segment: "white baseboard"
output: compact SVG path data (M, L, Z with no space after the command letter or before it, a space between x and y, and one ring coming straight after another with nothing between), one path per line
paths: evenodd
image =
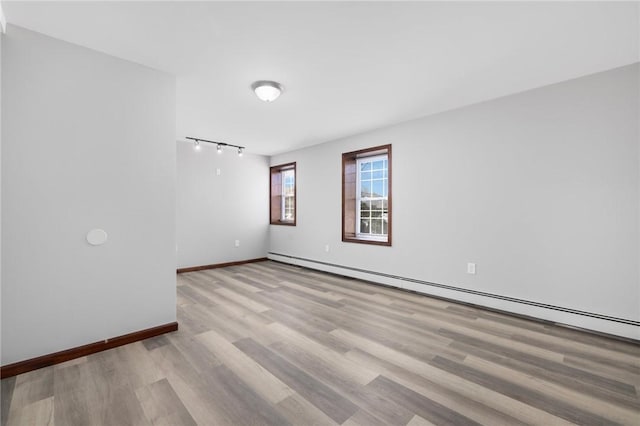
M620 319L603 315L566 308L510 298L506 296L494 295L472 294L463 289L457 289L452 286L429 283L411 279L366 271L361 269L332 264L283 254L269 253L268 258L276 261L355 278L435 296L525 316L569 326L640 341L640 322L631 320Z

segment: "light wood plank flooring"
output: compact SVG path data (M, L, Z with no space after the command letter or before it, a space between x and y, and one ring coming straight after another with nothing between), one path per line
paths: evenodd
M301 425L382 425L483 424L487 425L640 424L640 346L379 286L273 262L265 262L178 275L178 331L2 381L2 425Z

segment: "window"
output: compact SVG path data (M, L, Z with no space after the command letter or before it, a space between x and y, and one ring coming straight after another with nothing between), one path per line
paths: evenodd
M342 193L343 209L342 240L346 242L353 242L391 246L391 144L343 154L342 158L343 166L343 188Z
M270 167L270 223L280 225L290 225L295 226L296 222L296 162Z

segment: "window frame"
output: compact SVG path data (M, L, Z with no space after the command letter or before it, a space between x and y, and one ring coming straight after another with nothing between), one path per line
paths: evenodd
M370 156L356 157L356 219L355 226L356 224L355 235L357 239L372 241L386 241L388 238L388 234L367 234L361 232L362 209L357 206L360 206L363 199L361 192L361 178L360 165L364 162L371 163L382 160L387 162L387 177L384 179L388 179L388 154L384 153ZM365 197L365 201L371 201L375 198L384 200L385 197ZM387 181L387 201L388 199L388 180Z
M297 220L297 166L296 162L287 163L273 166L270 167L269 192L269 219L271 225L296 226ZM285 183L284 176L284 172L293 170L294 183L293 184L293 220L284 220L286 197L284 189ZM274 177L278 176L278 183L274 184ZM274 217L274 213L277 213L277 217Z
M389 144L363 149L342 154L342 242L348 242L386 246L392 246L392 146ZM384 156L385 154L387 158L387 232L386 239L359 234L361 212L359 203L361 196L358 192L360 177L360 173L358 169L358 160L373 157Z
M295 204L296 195L295 190L295 168L288 168L284 169L279 169L282 177L281 194L281 209L280 222L284 223L288 223L295 222L296 211ZM289 197L286 192L286 185L287 187L286 176L287 172L293 172L293 217L295 217L291 220L286 220L287 206L287 202L286 202Z

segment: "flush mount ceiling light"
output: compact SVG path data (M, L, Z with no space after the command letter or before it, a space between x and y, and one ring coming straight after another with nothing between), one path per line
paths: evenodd
M261 80L253 83L251 86L252 89L260 100L267 102L271 102L277 99L280 95L283 90L283 86L281 84L274 81Z

